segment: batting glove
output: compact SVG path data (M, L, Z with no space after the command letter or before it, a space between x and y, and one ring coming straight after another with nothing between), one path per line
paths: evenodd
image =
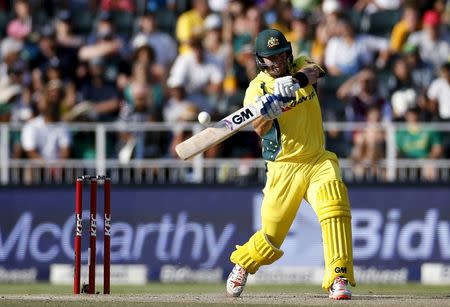
M277 78L275 79L274 90L274 94L282 97L284 102L285 101L290 102L296 98L296 91L301 87L293 80L292 76L286 76L284 77Z
M261 114L264 118L268 120L272 120L276 118L282 114L282 108L284 105L283 101L278 97L275 95L265 94L267 95L262 96L258 98L262 101L262 105Z

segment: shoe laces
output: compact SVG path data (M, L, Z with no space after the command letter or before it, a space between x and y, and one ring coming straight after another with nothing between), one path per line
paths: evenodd
M334 289L337 288L344 289L342 288L347 288L348 283L348 279L343 277L336 277L332 288Z
M234 277L235 281L236 281L240 283L245 282L247 275L246 271L243 268L239 267L235 267L234 274L233 274L235 278Z

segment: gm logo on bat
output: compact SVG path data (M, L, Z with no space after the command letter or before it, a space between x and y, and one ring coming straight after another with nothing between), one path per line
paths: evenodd
M255 112L252 107L248 107L243 110L231 116L231 122L227 119L222 120L224 126L226 126L230 131L234 130L234 124L236 125L240 125L249 119L255 116L254 113Z

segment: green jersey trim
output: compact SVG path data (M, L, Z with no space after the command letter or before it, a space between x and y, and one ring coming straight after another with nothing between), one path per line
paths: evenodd
M277 120L275 119L271 128L262 138L262 156L265 160L270 161L275 161L282 147L281 144L281 133L279 124Z

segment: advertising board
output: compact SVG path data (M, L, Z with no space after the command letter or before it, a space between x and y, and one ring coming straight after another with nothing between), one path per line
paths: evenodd
M243 244L260 226L259 208L262 197L260 189L253 187L112 187L112 223L111 260L113 264L143 264L147 266L148 280L176 281L199 280L217 281L225 278L232 265L229 261L229 256L237 244ZM362 280L384 282L403 282L407 280L420 280L420 268L423 263L448 263L450 259L450 191L447 187L350 187L349 191L352 207L354 257L357 274ZM0 268L4 281L48 280L50 264L73 264L74 210L74 189L67 187L13 188L0 190ZM311 268L322 269L323 262L320 228L313 210L304 201L282 248L286 253L273 267L261 272L261 276L270 276L270 269L278 267L291 268L307 268L299 273L300 277L292 276L292 270L287 270L289 281L305 280L306 276L314 276L313 281L320 279L320 274L312 272ZM87 262L88 192L84 196L83 226L84 236L82 262ZM103 217L98 213L97 263L102 263L102 241ZM99 192L100 213L102 201Z

